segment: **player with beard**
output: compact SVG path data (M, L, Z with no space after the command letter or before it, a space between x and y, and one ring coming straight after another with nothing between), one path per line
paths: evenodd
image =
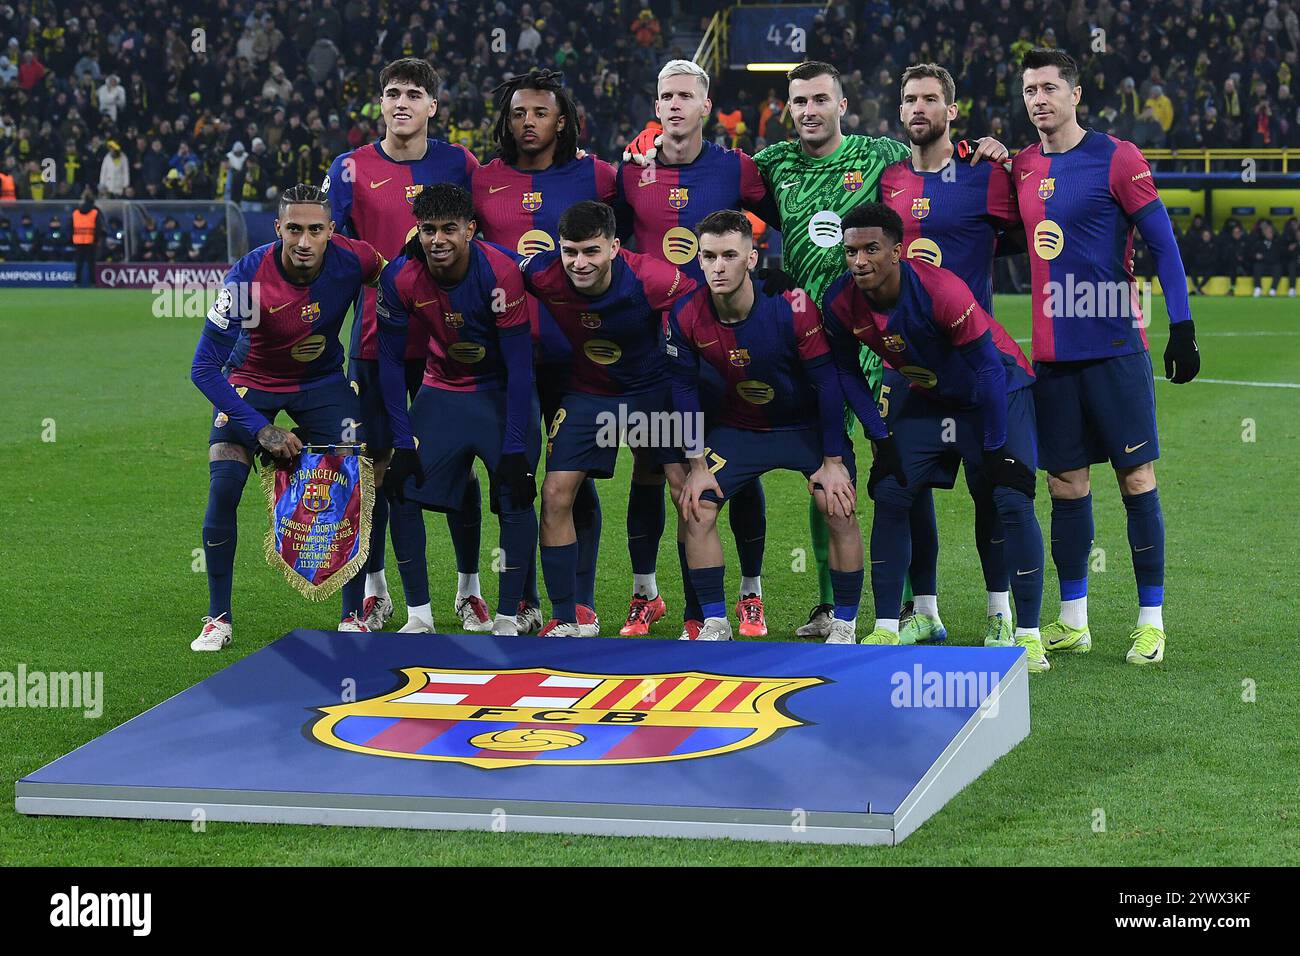
M411 204L426 185L445 182L468 189L479 161L463 147L427 137L428 124L437 111L438 76L430 64L422 58L403 58L388 64L380 74L381 108L385 125L384 138L338 156L332 164L326 182L333 214L342 234L370 242L389 260L399 255L415 227ZM377 484L381 485L392 446L392 434L380 387L374 289L366 289L354 305L350 376L360 397L375 462ZM462 505L446 514L456 558L458 577L455 613L464 631L486 632L492 629L492 619L482 599L478 579L481 501L477 478L471 474ZM377 495L366 581L365 618L371 630L379 630L394 612L384 573L385 541L389 507L386 494ZM422 382L427 346L418 323L410 324L405 363L408 393L413 399ZM427 581L402 581L409 619L403 629L433 631L431 606L412 602L415 596L427 592ZM399 537L411 547L425 548L423 517L417 525L394 537L395 554ZM411 563L398 553L399 571Z
M479 225L485 238L524 257L555 249L558 241L558 217L571 206L586 199L612 203L615 193L615 168L591 155L577 156L577 109L560 73L542 69L509 80L495 90L498 117L493 132L499 156L474 172L473 199ZM601 528L601 510L595 482L589 478L579 488L572 511L578 545L577 622L583 636L598 636L600 623L595 611L595 578ZM544 423L549 427L567 385L572 350L546 309L530 296L527 301L534 340L537 384ZM518 614L519 634L535 633L542 626L537 585L537 556L530 557L524 595Z

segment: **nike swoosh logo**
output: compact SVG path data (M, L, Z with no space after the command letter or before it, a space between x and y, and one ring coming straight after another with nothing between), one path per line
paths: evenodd
M1005 542L1005 539L990 539L990 544L1000 544Z
M798 184L798 180L789 182L780 184L778 188L783 190Z
M376 189L389 182L390 182L393 177L390 177L382 181L378 182L371 181L369 185L371 189Z
M870 562L873 565L886 563L886 560L881 559L883 560L874 560Z
M268 307L268 312L273 314L281 310L286 307L292 303L285 303L278 306L272 307Z
M903 192L905 188L899 188L891 191L891 198L896 197L899 193Z
M1032 171L1028 171L1021 174L1021 181L1023 181L1031 175L1032 175Z
M1025 571L1017 571L1017 575L1020 576L1032 574L1040 570L1040 568L1036 568Z
M1143 442L1136 445L1130 446L1126 444L1125 449L1125 453L1131 453L1141 448L1150 442L1148 440Z
M1148 660L1154 660L1159 652L1158 647L1157 650L1148 655L1139 655Z
M509 184L504 186L494 187L489 187L489 193L494 194L502 190L509 188Z
M558 300L553 299L548 302L553 305L562 305L569 304L569 300L558 299Z
M870 329L872 326L864 326L853 329L853 334L856 335L860 334Z
M653 178L646 180L638 180L638 188L642 188L647 186L656 184L657 180Z
M230 539L225 539L219 542L209 542L205 541L205 546L210 547L217 547L226 544Z
M417 300L414 304L415 308L422 308L439 301L435 299L436 300L419 301Z
M1138 548L1134 549L1134 552L1137 553L1143 552L1147 550L1151 550L1155 546L1153 545L1142 548Z
M706 343L701 343L696 347L700 348L704 348L716 344L718 340L716 339Z

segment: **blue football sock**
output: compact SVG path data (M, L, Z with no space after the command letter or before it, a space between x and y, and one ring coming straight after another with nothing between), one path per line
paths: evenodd
M700 604L703 618L725 618L727 614L724 583L725 567L721 566L689 569L689 574Z
M595 480L587 477L580 486L576 494L573 509L573 517L578 547L578 557L575 602L595 610L595 592L596 570L602 527L602 510Z
M342 606L340 620L344 620L352 615L361 618L365 595L365 571L363 567L341 588Z
M1158 607L1163 605L1163 590L1165 555L1165 529L1163 515L1157 488L1147 492L1123 498L1127 514L1128 536L1132 553L1140 607Z
M764 491L760 480L756 479L741 488L727 503L729 522L737 548L741 577L761 577L765 545L766 527L766 507Z
M209 592L209 616L216 618L225 613L231 620L234 559L237 540L237 508L251 467L237 460L209 461L210 480L209 497L202 530L202 539Z
M576 623L576 605L575 596L577 555L578 547L576 543L558 546L541 546L540 551L543 576L552 606L552 617L560 622Z
M480 484L475 474L467 484L461 504L457 510L447 513L446 518L456 560L457 571L466 574L475 574L479 571L482 512Z
M658 548L665 526L665 497L663 484L640 484L633 482L630 488L626 520L628 543L632 573L637 574L653 574L656 569Z
M540 597L538 587L537 563L538 559L535 548L526 567L523 589L523 602L531 607L540 607Z
M987 591L1001 593L1009 590L1010 584L1004 549L1006 534L998 515L997 507L991 495L972 492L975 515L975 541Z
M1087 596L1088 561L1095 532L1093 518L1091 493L1079 499L1052 499L1051 528L1051 554L1058 572L1061 600L1073 600Z
M426 547L426 534L423 511L418 504L408 500L404 505L394 501L390 503L390 521L391 537L407 608L430 604Z
M535 563L529 559L536 553L538 530L537 512L532 508L512 509L502 507L499 514L499 547L502 555L501 570L499 574L499 594L497 614L513 617L517 614L518 606L524 592L525 580L530 566L535 567Z
M864 569L860 568L853 571L844 571L830 570L834 595L834 617L839 620L854 621L857 617L864 580Z
M685 542L678 540L677 545L679 563L682 575L684 598L683 621L693 620L698 621L703 621L703 613L695 590L687 560Z
M387 496L382 489L377 489L372 519L369 554L363 573L376 573L384 570L389 516L389 504Z
M876 619L898 619L904 582L911 559L910 522L910 495L890 476L882 480L877 486L870 541L871 578Z
M993 495L1006 537L1004 551L1008 563L1009 585L1014 600L1017 626L1021 628L1039 628L1042 598L1044 554L1041 532L1035 513L1032 499L1019 491L999 486L994 489Z
M937 564L939 552L937 521L932 490L927 486L917 492L909 513L909 525L911 536L911 557L909 573L913 594L937 595Z

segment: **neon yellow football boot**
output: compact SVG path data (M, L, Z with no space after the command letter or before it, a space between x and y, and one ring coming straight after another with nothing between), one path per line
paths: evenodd
M876 628L869 634L857 642L862 645L900 645L900 639L897 633L884 628Z
M1074 628L1059 620L1044 627L1041 632L1043 645L1046 650L1053 653L1087 653L1091 648L1090 631L1086 628Z
M1151 664L1160 663L1163 659L1166 639L1164 631L1152 625L1148 624L1136 627L1130 635L1133 641L1132 645L1126 656L1127 663L1141 666Z
M1015 646L1022 647L1026 650L1027 668L1030 673L1039 673L1048 671L1051 667L1040 639L1028 634L1024 634L1014 638Z
M1015 646L1014 629L1010 620L1002 614L988 615L983 643L987 647L1008 647Z

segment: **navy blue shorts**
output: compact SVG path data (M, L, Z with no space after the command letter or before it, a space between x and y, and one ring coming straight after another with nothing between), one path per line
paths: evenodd
M1042 467L1053 475L1107 461L1117 468L1131 468L1156 460L1159 456L1153 372L1149 353L1144 351L1116 357L1082 361L1033 363L1037 379L1032 387L1036 404Z
M926 486L950 489L954 487L960 462L965 461L968 480L978 486L983 460L983 417L980 409L960 410L937 402L921 392L909 389L905 404L896 412L891 406L889 422L911 490L917 490ZM1034 400L1027 387L1010 392L1007 399L1007 451L1033 470L1037 469L1038 458Z
M609 478L614 475L620 443L626 437L628 446L656 465L675 460L679 452L666 434L673 419L670 388L663 387L632 395L606 396L577 392L566 393L549 424L546 457L547 471L581 471L594 478ZM637 422L645 422L638 432Z
M369 427L371 457L382 458L392 449L393 438L380 383L378 360L352 359L350 366L350 377L360 398L362 415ZM422 359L407 359L404 364L408 398L413 401L422 384L426 361Z
M824 463L820 429L802 428L763 432L718 425L706 436L705 459L723 493L723 501L730 499L747 485L769 471L792 470L809 477ZM851 445L842 458L851 478L856 479L855 458ZM711 491L705 491L700 499L720 503L719 498Z
M368 440L360 400L351 384L341 378L336 381L295 392L273 392L239 386L243 400L273 423L282 410L306 433L305 443L317 445L362 443ZM253 455L260 447L256 437L239 423L214 409L214 419L209 438L209 445L226 442L241 445ZM367 445L367 456L371 454Z
M484 462L490 476L498 470L506 424L506 393L504 389L473 392L453 391L427 386L420 387L410 410L411 428L418 442L417 452L426 474L423 485L416 487L409 479L405 489L406 497L430 510L447 511L458 509L463 502L475 458ZM535 470L540 452L540 409L534 397L532 412L527 418L524 453ZM504 491L492 481L492 511L498 511Z

